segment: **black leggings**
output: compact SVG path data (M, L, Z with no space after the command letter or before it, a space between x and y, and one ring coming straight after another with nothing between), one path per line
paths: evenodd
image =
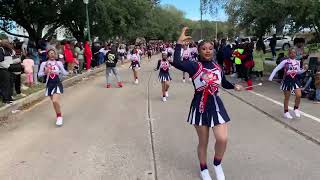
M256 71L256 76L259 77L263 77L263 71Z
M10 94L13 95L13 90L15 90L16 94L21 94L21 74L15 75L17 74L11 73L11 89Z
M2 97L3 102L11 101L12 100L11 95L11 81L10 72L8 70L4 69L0 69L0 93Z

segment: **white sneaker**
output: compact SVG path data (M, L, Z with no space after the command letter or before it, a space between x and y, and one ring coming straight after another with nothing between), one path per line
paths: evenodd
M185 79L182 80L184 84L186 81Z
M167 97L169 97L169 94L167 90L165 93L166 98Z
M212 180L212 179L209 173L208 169L206 169L202 171L201 170L200 175L202 180Z
M216 172L216 179L219 180L225 180L225 177L221 164L217 166L214 166L215 174Z
M137 78L135 81L135 84L139 84L139 82Z
M167 101L166 97L162 97L162 101L165 102Z
M56 125L58 126L62 126L63 124L63 118L61 117L57 117Z
M287 113L284 113L284 117L287 119L293 119L293 118L289 112L285 112Z
M300 113L299 109L295 109L294 112L296 117L299 118L301 117L301 113Z

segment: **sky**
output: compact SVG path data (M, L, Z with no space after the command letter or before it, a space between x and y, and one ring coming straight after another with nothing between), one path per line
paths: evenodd
M178 9L182 11L186 14L186 18L193 20L200 20L200 0L160 0L161 4L164 5L166 4L173 5ZM203 19L206 20L212 20L225 21L227 20L227 16L222 8L218 10L218 15L214 17L212 15L208 14L203 16Z

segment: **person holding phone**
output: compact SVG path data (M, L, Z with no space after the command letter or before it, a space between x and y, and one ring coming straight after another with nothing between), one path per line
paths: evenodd
M213 162L217 180L225 180L225 176L221 164L227 145L227 123L230 119L222 101L219 96L219 88L232 89L239 91L243 89L243 87L239 85L234 85L229 82L224 75L222 68L217 63L214 59L214 46L211 41L203 41L198 45L199 57L199 62L189 61L181 61L181 53L182 45L191 39L191 36L186 36L187 27L184 27L176 45L174 55L173 66L180 70L188 73L192 78L195 91L194 97L192 101L188 118L188 122L195 127L198 137L199 142L198 146L198 156L200 163L200 168L201 170L200 175L203 180L211 180L211 178L207 166L207 149L210 129L212 129L216 140L215 145L215 154Z

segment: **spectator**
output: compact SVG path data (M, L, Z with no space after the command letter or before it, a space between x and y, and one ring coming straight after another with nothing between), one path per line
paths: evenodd
M37 50L35 42L31 41L29 41L27 49L28 53L29 54L31 59L34 61L33 72L33 83L37 85L38 83L38 79L37 75L39 68L40 62L38 50Z
M74 67L74 63L75 59L72 52L70 44L70 42L67 42L64 46L64 54L65 60L67 64L67 69L70 75L71 72L72 73Z
M254 65L255 63L253 70L256 74L258 80L262 81L263 74L264 68L264 60L265 46L263 42L262 37L260 37L256 44L256 50L254 54Z
M31 54L27 54L26 57L26 59L24 59L22 64L24 68L24 72L26 75L26 85L30 87L33 85L33 67L35 66L34 61L31 57L32 56Z
M21 58L22 60L26 57L28 53L27 48L28 48L29 40L27 39L25 39L22 45L21 50Z
M86 69L89 70L90 70L91 67L92 53L89 43L89 41L86 41L84 47L84 54L86 61Z
M85 59L84 56L84 50L81 42L78 42L75 46L74 53L75 51L75 56L79 63L78 73L81 74L82 74L82 72L84 68Z
M230 44L228 44L228 46L227 44L223 50L224 63L225 67L225 74L227 75L231 74L232 70L233 63L231 57L232 59L232 49Z
M276 57L276 50L277 38L275 33L270 41L270 44L269 45L271 49L272 54L272 58L275 59Z
M22 67L21 62L21 58L17 56L15 51L13 51L12 58L13 58L13 62L10 66L8 70L11 72L11 95L13 95L13 91L14 89L17 95L21 95L23 97L27 96L21 92L21 75L23 70ZM15 49L21 49L21 46L17 44L16 45Z
M11 94L11 86L10 73L8 69L13 60L12 59L13 52L13 48L11 44L10 44L8 40L2 40L0 43L0 92L2 99L3 103L7 104L11 104L13 100Z
M38 51L40 55L40 63L45 62L47 59L46 44L45 39L44 41L43 39L39 41L38 44Z
M118 83L118 87L122 88L123 86L122 82L121 81L118 69L116 67L118 60L118 58L117 49L115 45L112 45L110 51L107 52L106 57L106 77L107 81L106 88L111 88L111 73L113 73L114 74L116 78Z
M314 101L318 104L320 104L320 67L317 68L317 73L315 75L315 81L316 95L315 100L317 101Z
M296 59L301 62L300 63L301 68L303 67L304 61L304 60L308 58L308 56L305 52L304 50L305 40L304 38L295 38L294 41L295 48L297 56Z

